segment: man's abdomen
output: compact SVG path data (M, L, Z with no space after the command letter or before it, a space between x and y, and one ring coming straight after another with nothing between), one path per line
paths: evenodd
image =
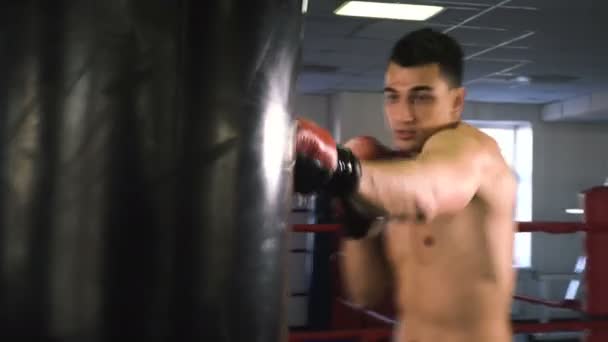
M462 259L449 265L440 263L421 267L404 267L403 271L398 276L397 296L400 319L404 324L404 332L408 338L419 337L418 339L403 340L404 342L449 341L510 341L510 321L511 285L507 279L500 276L488 277L485 272L480 270L479 266Z
M508 323L500 322L487 322L482 326L474 328L460 329L456 329L426 322L417 320L408 316L396 326L393 342L434 342L438 341L447 342L512 342L512 334Z

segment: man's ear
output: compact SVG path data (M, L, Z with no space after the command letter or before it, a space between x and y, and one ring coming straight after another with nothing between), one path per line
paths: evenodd
M455 117L459 117L462 112L464 108L465 99L466 95L466 90L464 87L460 87L452 90L453 91L452 106L451 111L453 116Z

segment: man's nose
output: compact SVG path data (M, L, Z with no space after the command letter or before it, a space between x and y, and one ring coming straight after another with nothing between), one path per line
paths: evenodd
M415 115L414 107L412 106L406 101L401 103L397 112L396 119L401 122L405 122L407 123L412 122L414 121L416 116Z

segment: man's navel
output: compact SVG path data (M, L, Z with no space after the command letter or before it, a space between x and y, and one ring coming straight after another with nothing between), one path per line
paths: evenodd
M428 247L432 247L435 243L435 239L431 236L426 236L425 238L424 236L423 242L424 246Z

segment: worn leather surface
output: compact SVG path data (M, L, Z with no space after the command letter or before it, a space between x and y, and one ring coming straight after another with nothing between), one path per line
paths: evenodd
M123 0L85 1L5 0L0 15L0 317L0 339L48 341L113 341L120 337L137 337L157 341L279 341L285 332L284 260L286 219L290 195L290 99L300 40L300 0L213 1Z

